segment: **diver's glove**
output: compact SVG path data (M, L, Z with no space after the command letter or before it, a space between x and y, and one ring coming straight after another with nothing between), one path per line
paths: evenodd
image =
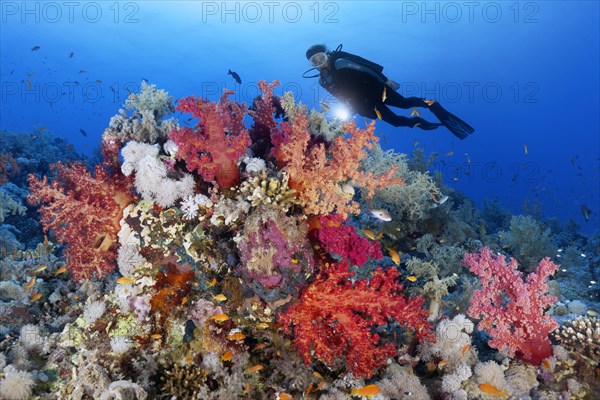
M394 81L390 79L387 79L386 83L385 81L385 85L389 87L395 91L397 91L400 87L400 85Z

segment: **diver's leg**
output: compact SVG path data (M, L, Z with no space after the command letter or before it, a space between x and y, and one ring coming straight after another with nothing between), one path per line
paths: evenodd
M429 104L424 99L416 97L410 97L406 98L399 93L394 91L386 91L387 96L384 104L400 108L406 109L415 107L428 108Z
M390 110L390 108L383 104L379 104L381 105L377 106L379 111L381 115L381 119L396 127L402 126L411 127L418 127L425 130L431 130L437 128L443 124L437 123L432 123L422 118L418 117L410 117L401 116L397 115Z

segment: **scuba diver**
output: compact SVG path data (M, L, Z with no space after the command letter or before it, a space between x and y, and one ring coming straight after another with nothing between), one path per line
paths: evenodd
M312 68L302 75L307 78L320 76L319 84L349 108L351 114L357 113L363 116L373 119L379 118L394 126L418 127L424 130L431 130L443 125L460 139L464 139L475 130L468 124L446 110L436 101L413 97L406 98L397 92L399 85L382 74L383 66L361 57L342 51L342 44L333 51L328 51L325 45L319 44L310 47L306 52L306 56ZM388 106L398 107L405 109L416 107L427 108L439 119L440 123L433 123L421 118L419 111L415 110L410 115L417 114L417 117L408 117L396 115ZM306 76L313 69L320 71L317 75Z

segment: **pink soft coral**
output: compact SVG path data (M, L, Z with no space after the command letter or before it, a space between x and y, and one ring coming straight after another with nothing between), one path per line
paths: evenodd
M479 253L465 254L463 263L480 278L482 288L474 292L468 314L474 318L482 318L477 327L491 335L490 346L505 352L510 356L516 355L523 361L537 365L545 358L553 354L548 334L558 326L555 320L545 313L545 308L554 303L556 298L548 294L547 278L559 268L547 258L542 259L536 271L528 275L525 282L514 258L507 264L504 256L492 254L489 248L485 247Z
M238 182L239 174L237 163L240 157L247 152L247 148L251 145L250 137L243 121L247 108L227 98L233 92L225 90L219 101L213 102L192 96L179 100L177 110L189 113L195 118L200 120L194 128L185 127L172 131L168 137L175 142L179 149L176 155L177 159L185 161L187 170L199 173L205 181L210 182L216 181L222 188L230 188Z
M384 256L381 251L381 246L378 241L372 241L359 235L354 227L350 225L341 225L346 219L337 214L328 216L320 216L320 228L316 234L324 249L330 253L340 256L341 258L349 261L351 265L363 266L368 261L369 257L376 259L380 259Z
M398 272L395 268L384 270L377 268L371 279L352 283L350 279L354 274L348 270L348 263L342 262L327 267L320 275L303 293L298 301L278 318L287 334L294 333L294 342L307 365L311 363L314 357L329 365L333 364L336 358L345 357L348 368L355 376L369 378L373 376L377 368L385 365L387 358L397 355L397 348L392 342L384 343L377 334L372 332L374 327L382 326L393 320L415 331L418 339L433 339L433 335L427 321L428 311L422 308L423 302L422 297L406 298L399 293L403 287L397 280Z
M123 209L134 200L131 191L131 182L121 175L110 175L103 166L97 165L93 177L84 164L76 163L69 167L58 163L52 166L58 173L53 182L49 183L47 177L40 179L33 175L29 175L30 194L27 200L34 205L40 205L39 210L42 215L41 221L45 231L53 230L59 243L67 244L65 254L68 261L67 267L76 281L95 277L100 278L106 277L115 267L117 240Z

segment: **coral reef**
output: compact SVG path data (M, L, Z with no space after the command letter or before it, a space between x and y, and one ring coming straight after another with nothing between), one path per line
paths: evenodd
M1 133L0 146L15 161L4 161L0 173L11 181L0 186L0 395L7 399L269 399L344 399L369 396L373 399L526 399L597 398L600 391L598 375L597 289L600 236L584 237L573 223L564 225L538 216L512 217L496 203L487 202L482 213L471 199L443 184L442 175L428 171L437 157L418 148L410 156L379 147L374 123L364 126L330 119L325 111L310 110L287 93L280 97L273 95L278 82L260 82L261 94L248 106L237 103L227 89L216 102L189 96L176 103L188 119L181 126L173 116L173 100L165 91L143 82L139 93L131 93L102 136L102 158L89 167L70 147L41 128L30 134ZM501 252L515 256L531 274L524 279L515 259L506 260ZM553 256L563 264L559 267L542 256Z

